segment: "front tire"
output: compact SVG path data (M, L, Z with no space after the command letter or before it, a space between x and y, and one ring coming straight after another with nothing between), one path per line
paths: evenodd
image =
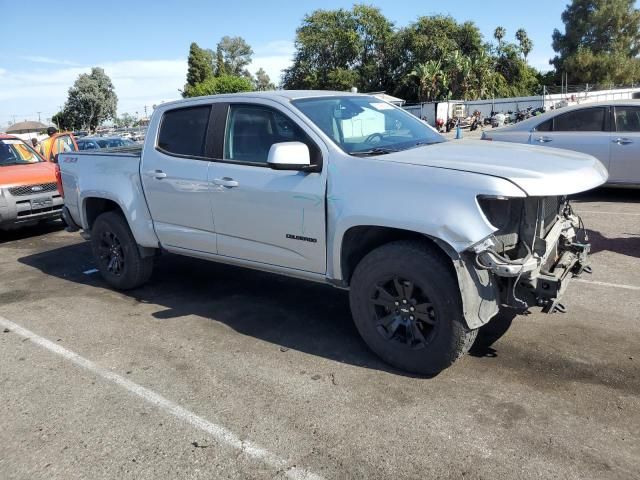
M99 271L106 282L111 286L119 290L126 290L136 288L147 282L151 275L153 267L153 257L142 257L136 242L124 217L119 212L109 211L98 216L91 231L91 243L93 255Z
M382 246L369 253L357 266L352 278L350 290L350 301L353 318L357 328L367 345L386 362L402 370L425 375L435 375L449 366L470 349L477 334L477 329L468 329L463 317L460 290L452 268L443 257L423 243L412 241L397 241Z

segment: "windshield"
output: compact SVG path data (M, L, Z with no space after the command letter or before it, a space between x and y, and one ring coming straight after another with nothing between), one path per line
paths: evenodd
M43 161L41 157L29 146L20 140L16 139L4 139L0 141L0 166L27 164L37 163Z
M378 154L408 149L416 146L444 142L443 138L428 126L411 114L397 107L371 96L333 96L295 100L291 102L339 146L345 152L353 155L364 154Z

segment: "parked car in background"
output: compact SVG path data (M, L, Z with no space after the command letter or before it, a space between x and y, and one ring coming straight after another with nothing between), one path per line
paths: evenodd
M79 150L73 134L66 132L59 132L61 133L56 133L40 142L40 150L39 152L46 161L55 163L57 160L57 154L64 152L74 152Z
M16 137L0 134L0 230L5 230L46 220L60 218L63 200L58 190L56 173L57 165L47 162L28 144Z
M483 133L482 139L487 140L531 144L577 151L592 155L599 159L609 171L608 186L640 186L640 101L634 100L615 101L583 104L552 111L530 118L519 123Z
M395 367L431 375L447 367L470 349L478 330L507 305L517 308L541 307L546 311L563 310L560 300L571 278L586 269L589 247L579 218L574 214L565 196L597 187L606 181L606 170L595 157L572 152L476 141L449 142L413 115L373 96L321 91L278 91L201 97L166 103L154 109L144 147L120 152L86 152L60 155L60 165L65 197L64 217L71 231L82 228L90 237L96 265L104 279L116 289L138 288L150 278L155 257L165 251L287 275L349 289L352 314L359 332L371 349Z
M87 150L96 150L108 148L126 147L136 145L136 143L128 138L114 137L85 137L77 141L78 148L80 151Z

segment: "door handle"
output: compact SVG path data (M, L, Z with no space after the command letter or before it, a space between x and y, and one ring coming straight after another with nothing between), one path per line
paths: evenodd
M618 144L619 145L625 145L632 144L633 142L633 141L627 138L620 138L620 137L615 139L611 142Z
M161 170L152 170L145 173L149 176L159 180L167 177L167 174L165 173Z
M213 183L217 185L223 186L229 188L238 187L239 183L233 179L229 177L224 177L222 178L217 178L213 180Z
M552 141L552 139L548 137L542 136L543 137L538 137L535 141L539 143L547 143Z

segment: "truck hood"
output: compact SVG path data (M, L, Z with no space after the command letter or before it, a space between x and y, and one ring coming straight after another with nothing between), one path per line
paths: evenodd
M388 154L379 158L388 161L471 172L503 178L517 185L529 196L543 196L568 195L588 190L604 184L608 177L607 169L593 156L561 149L502 142L494 142L475 140L462 140L439 143Z
M35 184L52 183L56 183L55 169L55 165L48 162L39 162L37 163L22 165L0 166L0 187L6 187Z

